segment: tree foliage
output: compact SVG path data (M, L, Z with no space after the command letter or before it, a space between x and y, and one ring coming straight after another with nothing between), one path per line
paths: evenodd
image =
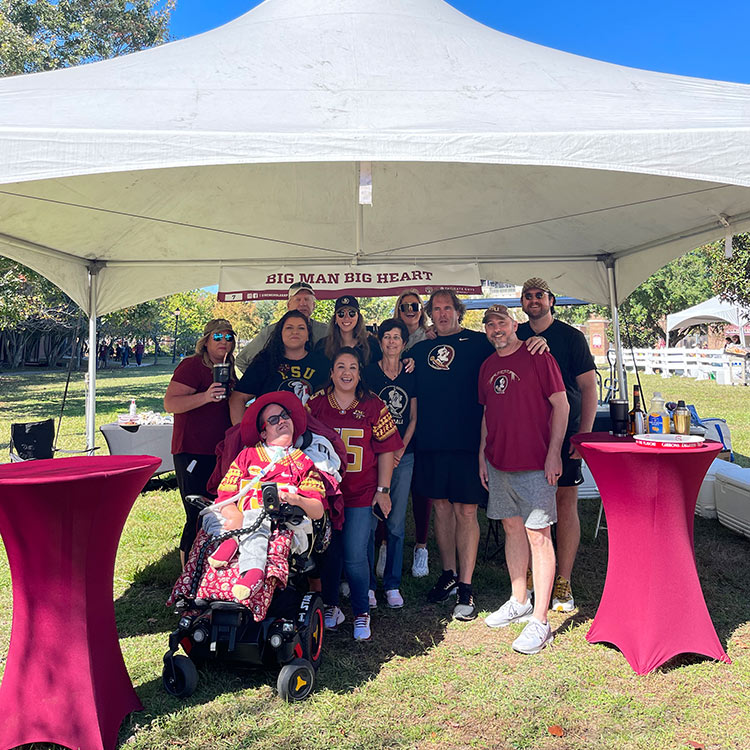
M51 70L72 65L106 59L157 45L167 40L169 19L175 0L33 0L0 0L0 76Z
M712 262L714 292L726 301L750 308L750 234L744 233L733 236L732 244L732 257L726 259L724 242L720 241L706 246Z

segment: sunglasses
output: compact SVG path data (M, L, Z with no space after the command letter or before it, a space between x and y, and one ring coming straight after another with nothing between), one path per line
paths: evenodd
M524 299L529 300L535 299L540 300L545 297L547 293L539 291L534 293L524 293Z
M278 414L272 415L268 417L265 423L272 426L276 426L281 420L291 420L290 414L283 410Z
M358 314L356 310L350 309L348 310L340 309L336 314L338 318L343 318L348 315L351 318L355 318Z
M234 334L230 333L224 333L226 334L218 333L214 333L212 337L214 341L218 342L224 340L228 342L234 341Z
M401 303L399 306L399 310L402 312L406 312L410 311L412 312L416 312L420 310L420 303Z

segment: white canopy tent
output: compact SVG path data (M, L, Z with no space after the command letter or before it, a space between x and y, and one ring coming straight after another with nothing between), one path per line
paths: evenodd
M741 342L744 347L746 340L744 327L750 320L750 311L737 305L723 301L717 296L679 312L667 316L667 332L674 330L683 330L698 325L716 323L727 323L738 326Z
M409 262L419 266L477 262L481 278L515 282L541 273L556 290L592 301L616 305L657 268L698 244L750 227L750 87L647 72L594 61L535 45L484 27L440 0L268 0L234 22L207 33L112 61L0 81L0 252L37 270L59 285L88 312L93 340L96 315L176 291L218 283L222 272L252 264L278 265L278 270ZM361 173L371 172L372 206L357 202ZM88 429L93 441L94 386L89 391Z

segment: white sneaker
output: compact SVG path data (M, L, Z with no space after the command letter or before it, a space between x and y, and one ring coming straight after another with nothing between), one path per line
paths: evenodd
M370 589L368 592L369 607L372 609L377 608L378 605L376 595L374 590Z
M504 627L514 622L526 622L531 619L533 611L533 606L530 600L520 604L511 594L511 598L497 610L486 617L485 620L486 625L493 628Z
M542 623L532 616L523 631L514 641L512 645L513 649L521 653L528 654L534 654L538 653L554 639L549 623Z
M371 639L370 616L368 613L354 617L354 640L359 641L366 641Z
M344 622L345 616L338 606L329 606L325 608L325 629L333 631L337 630L339 625Z
M413 557L412 576L417 578L421 577L425 577L429 575L428 556L428 552L427 548L423 548L415 547L414 550Z
M340 585L339 591L341 598L350 598L350 587L348 581L342 581Z
M385 590L387 607L394 609L398 609L404 607L404 602L403 598L398 589L393 589L389 590Z
M384 542L380 545L377 563L375 569L375 573L378 578L382 579L384 575L385 567L387 559L387 544Z

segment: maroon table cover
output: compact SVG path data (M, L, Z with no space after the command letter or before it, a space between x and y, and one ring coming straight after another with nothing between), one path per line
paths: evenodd
M143 708L129 679L119 645L113 606L113 575L117 546L126 519L136 497L161 462L153 456L84 456L0 465L0 530L9 560L13 589L13 615L10 646L0 690L0 746L3 750L31 742L54 743L83 750L102 750L115 747L120 724L127 714Z
M706 606L696 569L693 542L694 511L700 486L710 464L721 449L720 444L708 440L702 447L691 449L651 448L639 445L631 438L616 438L607 433L588 433L574 436L572 440L589 467L599 488L606 515L609 547L609 559L604 589L598 610L586 637L590 643L607 642L617 646L637 674L648 673L679 653L696 653L730 663L717 635Z

